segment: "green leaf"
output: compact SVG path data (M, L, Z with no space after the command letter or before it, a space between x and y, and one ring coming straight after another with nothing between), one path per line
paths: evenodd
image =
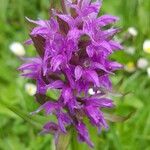
M129 119L135 112L135 111L130 113L126 116L119 116L111 114L105 113L104 114L104 118L109 121L114 122L123 122Z
M6 103L1 101L2 105L3 105L17 115L32 125L38 129L42 129L42 124L34 118L32 117L34 116L29 115L29 114L24 112L18 108L17 108Z

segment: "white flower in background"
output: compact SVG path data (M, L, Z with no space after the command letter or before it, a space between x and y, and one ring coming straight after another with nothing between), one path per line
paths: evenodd
M148 65L148 60L144 58L139 58L141 59L138 59L137 63L137 67L141 69L146 69Z
M136 50L135 47L127 47L126 49L125 47L125 52L131 55L134 55Z
M94 95L95 93L93 89L91 87L88 91L88 92L90 95Z
M12 53L13 53L17 56L24 56L25 54L25 50L22 44L18 42L13 42L9 47Z
M35 95L36 93L36 89L37 91L36 85L31 83L26 83L25 86L25 91L31 96Z
M147 67L147 72L149 79L150 77L150 67L148 69Z
M128 62L124 67L125 71L126 71L130 73L134 72L136 69L134 62Z
M136 28L134 27L129 27L128 29L128 33L133 36L134 36L134 37L138 35L138 32Z
M143 44L143 48L144 52L149 53L150 53L150 38L149 40L145 40Z

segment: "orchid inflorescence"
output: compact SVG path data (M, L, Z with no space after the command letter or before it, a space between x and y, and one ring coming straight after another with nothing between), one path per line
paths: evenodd
M32 58L25 58L25 63L19 69L25 77L35 80L37 85L36 99L41 105L33 114L37 113L45 109L46 115L55 115L57 119L57 122L49 122L44 125L42 133L54 133L56 141L60 133L64 134L67 133L67 127L74 127L77 132L79 140L86 142L89 146L94 147L89 137L88 130L84 122L84 118L87 117L92 125L97 127L99 132L103 126L106 130L108 126L101 108L111 108L115 106L106 93L112 90L112 86L109 77L116 70L120 69L123 66L118 63L110 60L109 57L114 51L122 49L121 45L113 40L114 35L119 32L119 29L113 28L108 29L109 25L119 20L118 18L110 15L105 15L98 17L99 11L102 4L100 0L93 1L89 0L77 0L72 2L71 0L62 1L62 12L57 10L51 9L51 16L49 20L39 20L35 21L27 18L29 22L35 25L30 34L31 39L26 42L28 44L34 44L39 56ZM60 92L57 100L55 100L46 94L50 90L56 90ZM93 88L94 94L90 95L88 90Z

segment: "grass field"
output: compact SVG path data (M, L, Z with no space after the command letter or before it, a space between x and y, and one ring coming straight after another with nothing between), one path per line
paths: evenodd
M103 0L103 5L101 13L107 13L121 17L120 20L116 26L121 27L122 31L117 38L119 40L123 43L124 51L117 52L111 57L125 65L126 69L118 72L112 78L115 90L122 93L129 93L121 97L113 97L117 107L113 110L114 114L125 116L134 111L134 113L127 121L118 123L109 123L111 128L107 131L104 131L98 136L95 130L90 126L91 134L91 138L94 142L95 146L95 150L150 150L150 76L147 72L147 68L141 69L136 65L140 57L148 61L147 67L150 67L150 52L144 52L143 47L144 41L150 39L150 0ZM42 136L38 135L41 125L34 122L44 122L45 118L41 115L33 117L33 120L28 117L28 113L36 110L38 106L35 102L33 97L28 94L25 89L25 84L32 82L19 76L17 69L21 63L18 57L11 52L9 46L14 42L19 42L23 43L28 37L28 25L25 20L25 16L34 19L40 18L44 19L48 18L49 4L50 6L49 0L0 0L0 150L54 150L54 143L51 135ZM84 144L78 143L73 135L69 147L70 150L86 150L89 148ZM25 48L26 52L26 56L35 56L35 49L31 46ZM136 28L137 35L131 34L129 30L130 26ZM19 112L20 116L19 116L12 111ZM56 6L58 6L59 0L56 0ZM131 48L136 50L131 54Z

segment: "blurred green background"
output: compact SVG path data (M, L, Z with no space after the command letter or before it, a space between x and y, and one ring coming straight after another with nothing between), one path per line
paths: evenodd
M125 65L125 70L117 72L115 76L111 77L117 91L124 93L131 92L122 97L115 97L113 98L117 106L113 113L124 116L135 110L135 114L125 122L119 123L109 123L111 128L107 131L102 131L101 135L97 135L96 131L91 129L91 138L94 142L95 146L95 150L150 150L150 76L147 71L150 66L150 52L146 53L143 49L143 45L144 41L150 39L150 0L103 0L103 6L100 13L107 13L119 16L121 21L116 25L122 28L122 32L115 38L124 44L125 50L117 53L111 57ZM25 87L26 83L31 83L31 81L21 78L16 68L21 64L21 62L18 57L11 52L10 45L15 42L23 43L28 37L28 26L25 20L25 16L34 19L40 18L44 19L48 19L48 13L50 4L50 0L0 0L0 150L54 150L54 143L51 135L42 136L38 135L40 129L40 125L35 125L25 114L35 110L39 106L35 103L33 95L31 97ZM86 150L88 149L86 145L77 143L73 137L69 146L69 150ZM25 48L26 56L35 56L35 49L31 46ZM146 67L139 67L138 62L140 58L146 59L147 63ZM35 121L39 120L46 121L42 116L34 117ZM20 111L21 117L12 112L10 108L17 112ZM55 0L55 5L58 5L59 0ZM17 109L13 109L14 105ZM38 128L34 127L38 126Z

